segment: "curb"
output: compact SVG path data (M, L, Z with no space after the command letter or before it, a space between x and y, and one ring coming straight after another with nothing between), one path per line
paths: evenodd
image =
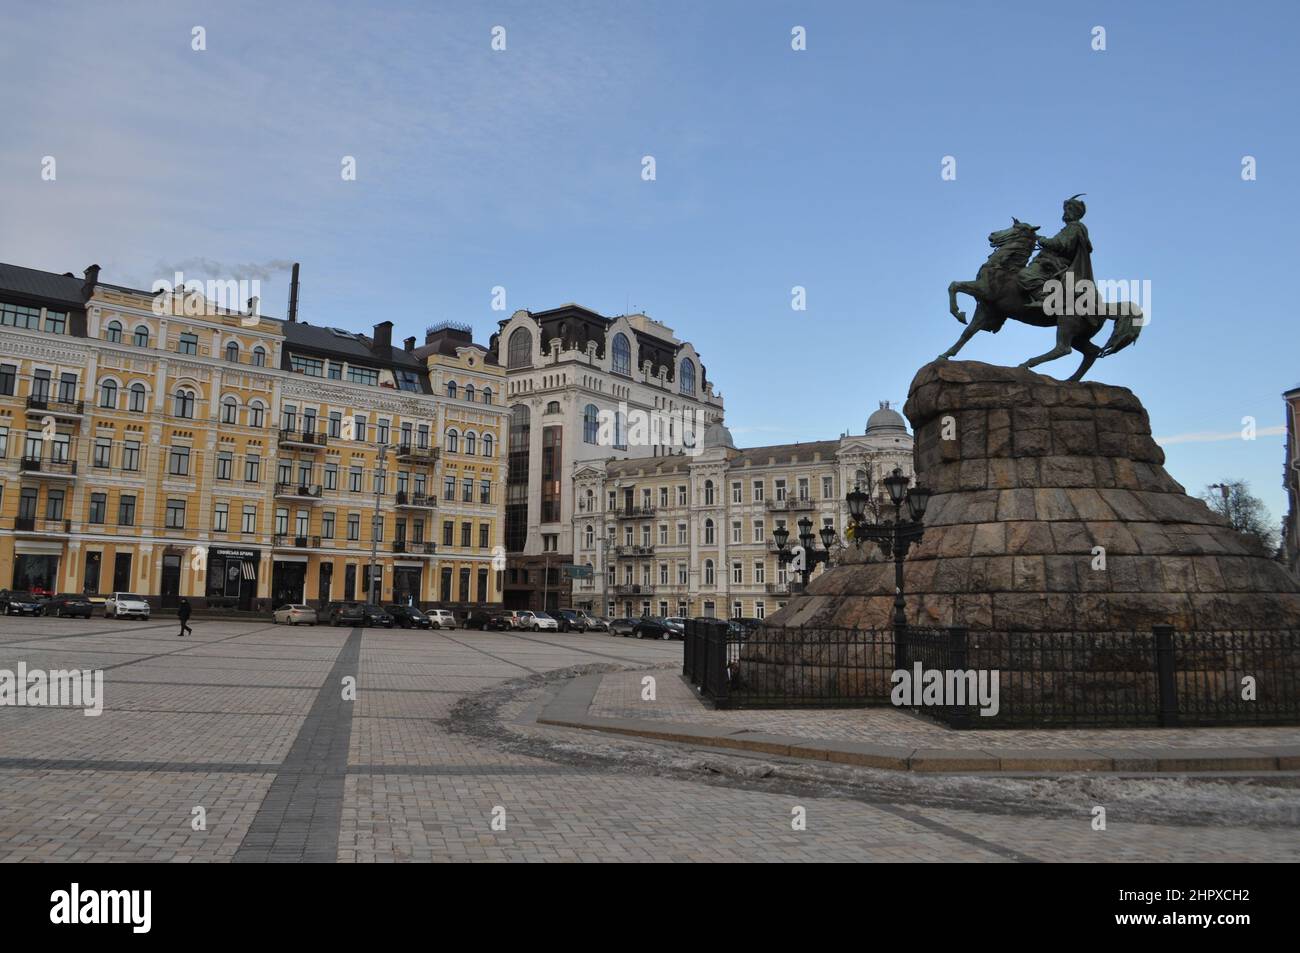
M1300 770L1300 745L1229 748L1115 747L1100 746L1086 749L922 748L898 747L857 742L807 738L741 730L722 731L710 727L659 721L591 716L588 712L603 674L576 677L545 704L536 718L536 725L580 729L658 741L751 752L864 767L922 773L1024 773L1047 772L1128 773L1267 772Z

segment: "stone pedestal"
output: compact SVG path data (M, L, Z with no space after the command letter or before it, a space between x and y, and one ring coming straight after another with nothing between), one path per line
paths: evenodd
M1129 389L1090 382L1066 383L1026 370L967 362L935 362L919 370L904 410L915 432L917 478L934 492L926 517L925 539L911 552L904 571L908 619L919 625L959 625L992 630L1125 631L1166 623L1182 630L1300 627L1300 586L1257 542L1238 533L1167 474L1142 405ZM889 627L892 613L894 569L871 543L863 543L771 618L768 627Z

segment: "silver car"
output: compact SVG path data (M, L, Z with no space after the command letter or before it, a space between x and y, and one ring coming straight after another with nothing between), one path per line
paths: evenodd
M274 611L274 620L276 624L283 624L296 625L303 624L316 625L319 620L315 609L305 604L287 604Z
M125 592L114 592L107 597L104 604L105 608L105 618L133 618L150 619L151 610L148 601L141 595Z

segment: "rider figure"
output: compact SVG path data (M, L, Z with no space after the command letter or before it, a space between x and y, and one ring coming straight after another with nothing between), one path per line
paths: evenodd
M1063 202L1063 220L1066 226L1053 237L1039 237L1038 242L1041 249L1037 258L1019 272L1018 282L1030 305L1041 305L1051 291L1043 286L1053 280L1067 282L1066 273L1072 273L1074 286L1079 287L1084 281L1093 282L1093 273L1090 255L1092 248L1087 229L1081 220L1086 212L1085 203L1076 195Z

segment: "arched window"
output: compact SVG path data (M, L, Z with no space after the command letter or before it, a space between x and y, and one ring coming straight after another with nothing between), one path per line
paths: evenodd
M468 402L473 402L475 398L475 389L472 383L466 385L464 389L464 399Z
M594 533L594 527L590 524L585 526L584 534L585 548L590 549L594 547L595 534Z
M680 393L687 395L694 395L696 383L695 380L695 365L689 358L683 360L680 367L679 379Z
M464 452L468 455L476 455L477 435L471 431L465 434L464 441Z
M548 414L557 414L561 412L560 403L557 401L551 401L547 403L546 412Z
M240 348L237 342L232 341L227 344L225 350L225 359L229 362L238 363L240 356Z
M713 560L706 560L704 566L704 586L715 586L715 569Z
M101 382L100 389L100 407L111 409L115 409L117 405L118 389L118 384L109 378Z
M616 411L614 415L614 449L627 450L625 427L625 418L621 411Z
M527 329L519 327L511 335L508 342L508 367L513 368L530 366L532 362L532 337Z
M715 527L713 519L706 519L704 526L704 545L711 545L715 543Z
M109 343L122 343L122 334L123 328L120 322L115 320L109 322L106 327L105 338Z
M236 399L232 396L228 396L222 399L221 416L221 420L223 424L237 424L238 407Z
M129 397L129 410L132 412L143 413L146 408L147 391L144 384L138 382L131 385Z
M614 336L612 348L612 372L624 375L631 376L631 349L627 336L620 332Z
M249 404L248 415L248 425L251 427L260 428L264 426L265 407L259 402L255 401Z
M149 347L149 329L145 326L141 325L136 327L134 331L134 337L133 342L135 346L145 348Z
M492 457L494 449L494 437L490 434L484 434L482 440L482 455L486 457Z
M455 428L447 430L446 434L445 447L447 452L452 453L458 452L459 444L459 434Z
M595 404L589 404L584 408L583 415L583 439L586 444L598 444L598 434L599 430L598 423L598 410Z
M266 351L262 346L256 346L252 352L252 362L253 366L262 367L266 365Z
M482 402L486 404L492 404L492 392L491 388L485 387L483 391Z
M181 418L189 419L194 417L195 409L195 395L193 391L182 389L176 392L174 400L174 415Z
M457 385L455 381L449 381L447 384L447 396L453 399L457 397Z
M704 488L705 502L705 506L714 505L715 499L715 489L712 480L706 480Z

